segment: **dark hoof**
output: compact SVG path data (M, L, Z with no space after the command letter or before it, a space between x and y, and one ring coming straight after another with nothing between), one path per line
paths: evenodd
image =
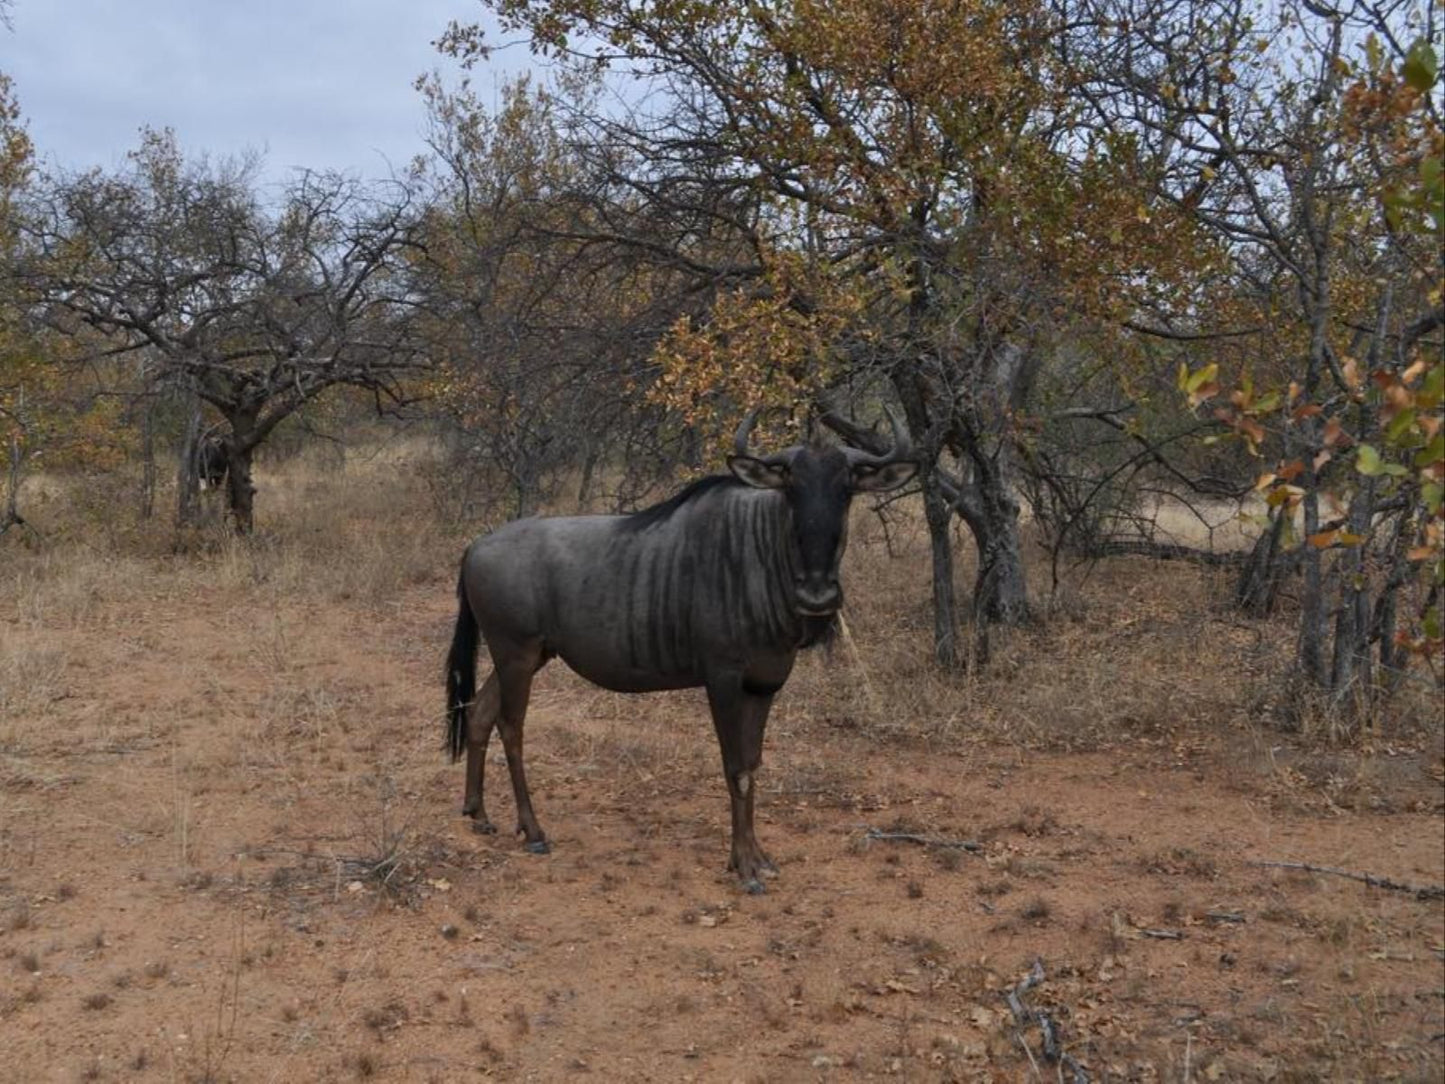
M741 886L744 892L750 895L761 895L766 894L767 890L763 882L756 878L749 878L741 881Z
M525 843L524 848L529 853L540 855L550 854L550 846L547 840L543 839Z
M495 824L487 820L474 820L472 823L472 830L478 834L491 835L497 833L497 828Z

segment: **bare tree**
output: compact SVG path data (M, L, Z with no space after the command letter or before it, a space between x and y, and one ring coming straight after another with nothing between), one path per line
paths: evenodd
M466 90L448 94L435 84L426 85L436 172L426 235L427 256L416 268L429 315L425 325L447 377L431 409L444 415L454 435L455 463L487 491L485 503L519 516L560 495L564 481L574 486L578 505L603 495L613 506L627 506L678 466L685 453L684 434L640 394L653 379L648 355L679 312L698 309L699 275L676 265L669 246L675 236L643 200L626 207L612 190L608 160L619 148L575 140L557 98L524 80L505 89L499 109L491 112Z
M154 383L208 404L224 419L229 508L237 531L248 532L254 523L252 464L255 451L282 421L330 388L345 386L371 391L380 410L406 401L405 380L428 363L414 330L410 264L418 224L410 193L401 182L372 187L338 176L306 173L291 183L275 206L262 202L255 184L255 161L186 161L169 132L149 132L123 171L57 177L42 186L28 240L22 276L52 327L71 334L88 333L88 356L114 358L146 350L155 364ZM182 448L181 520L194 500L194 472L183 469L194 450Z

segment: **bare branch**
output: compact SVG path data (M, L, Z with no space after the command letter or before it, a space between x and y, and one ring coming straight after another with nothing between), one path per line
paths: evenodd
M1261 867L1289 869L1337 876L1357 881L1373 887L1409 893L1421 900L1445 899L1445 886L1410 884L1371 874L1332 867L1299 862L1270 860L1253 860L1248 864Z

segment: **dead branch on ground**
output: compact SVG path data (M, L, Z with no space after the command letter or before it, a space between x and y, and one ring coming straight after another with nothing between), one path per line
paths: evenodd
M958 840L905 832L886 832L873 827L867 827L863 838L870 841L899 842L907 842L929 847L964 850L974 854L983 851L983 844L972 840Z
M1206 917L1214 922L1241 924L1248 920L1244 912L1216 910L1206 912Z
M1022 1031L1032 1024L1037 1025L1041 1034L1043 1055L1046 1061L1070 1072L1074 1084L1089 1084L1089 1077L1080 1064L1060 1046L1057 1026L1045 1010L1031 1008L1024 1003L1023 996L1035 986L1044 981L1045 974L1041 960L1036 959L1027 975L1014 987L1004 994L1018 1029L1017 1040L1033 1064L1034 1058Z
M1252 860L1249 864L1261 867L1291 869L1338 876L1361 882L1374 887L1411 893L1421 900L1445 899L1445 886L1433 885L1416 885L1397 881L1371 874L1331 867L1299 862L1268 860Z

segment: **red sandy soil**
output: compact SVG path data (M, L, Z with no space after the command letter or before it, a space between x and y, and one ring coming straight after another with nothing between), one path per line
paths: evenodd
M725 872L727 803L701 695L629 700L592 691L555 666L540 677L527 732L532 792L554 853L532 857L509 835L477 836L460 817L461 769L443 762L439 660L450 633L451 593L442 581L410 587L392 606L317 602L259 585L224 585L204 596L161 569L153 582L76 607L67 627L39 627L0 607L0 629L29 654L32 684L0 747L0 1079L31 1080L297 1081L328 1080L929 1081L1058 1079L1034 1028L1018 1030L1002 995L1039 959L1047 977L1024 1001L1049 1013L1065 1048L1095 1080L1441 1079L1445 1042L1445 904L1336 877L1252 866L1252 859L1306 860L1420 883L1445 884L1439 756L1383 748L1339 761L1362 793L1386 796L1346 808L1308 781L1289 748L1241 749L1239 734L1122 739L1082 753L1041 752L982 736L939 743L809 715L805 691L847 660L810 658L774 713L761 785L759 835L784 871L765 897L744 896ZM865 838L869 827L981 843L981 852ZM510 825L510 796L494 742L489 811Z

